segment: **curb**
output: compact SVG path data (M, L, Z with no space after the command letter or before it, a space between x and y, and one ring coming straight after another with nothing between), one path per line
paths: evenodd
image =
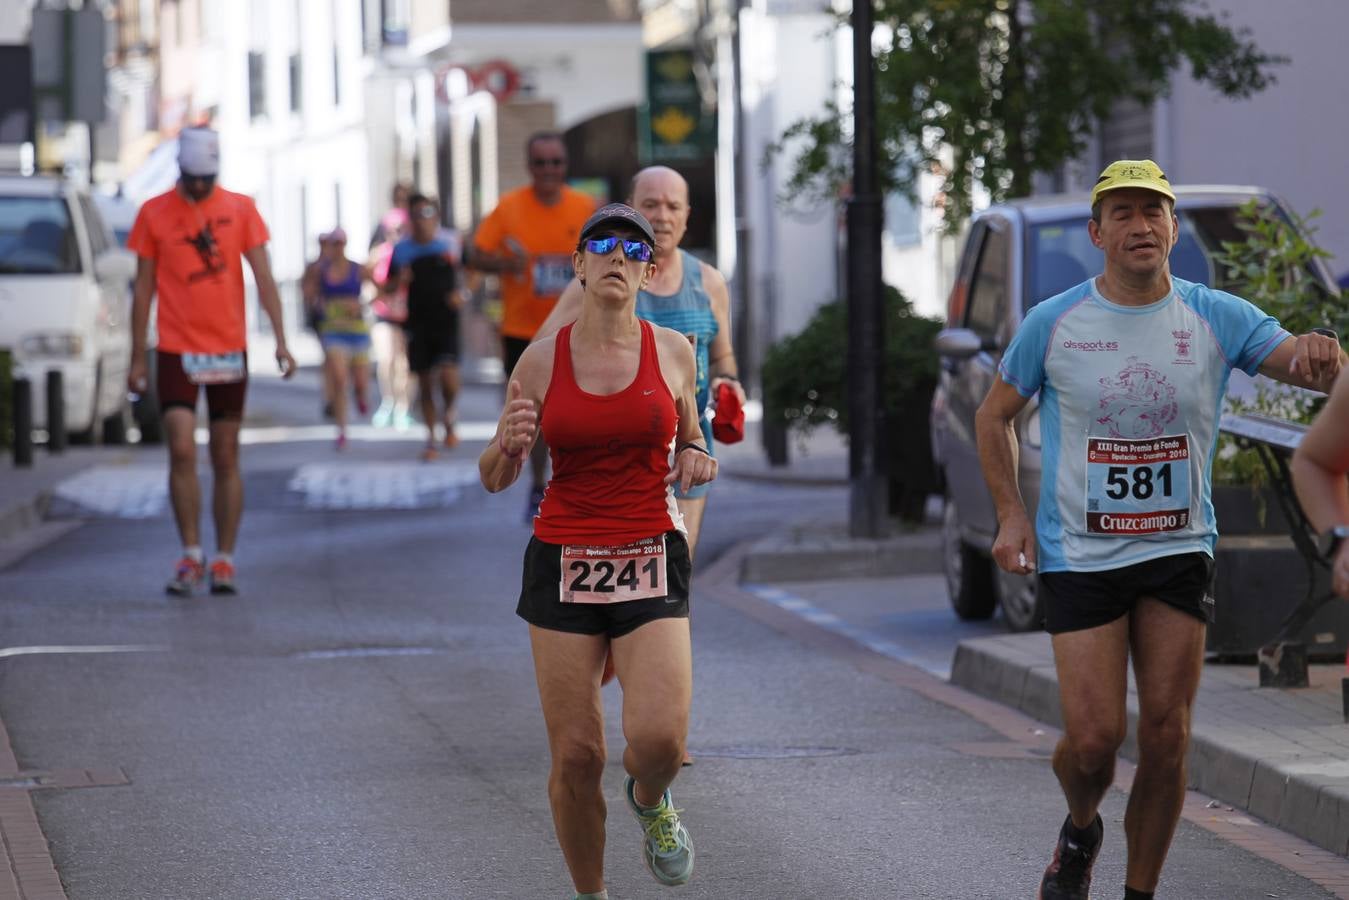
M20 501L4 509L0 509L0 541L11 540L43 524L53 491L43 490L27 500Z
M1349 763L1286 738L1238 733L1193 722L1187 764L1190 787L1340 856L1349 855ZM1063 727L1057 678L1045 634L969 639L957 645L950 683L1013 708L1054 727ZM1120 754L1136 762L1137 699L1130 694L1128 709L1129 730Z
M841 526L812 523L794 527L755 542L746 550L741 560L739 581L749 583L769 583L941 573L940 532L928 528L882 539L851 539Z

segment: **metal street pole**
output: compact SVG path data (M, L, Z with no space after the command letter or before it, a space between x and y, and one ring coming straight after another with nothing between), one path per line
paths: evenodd
M884 461L883 355L885 323L880 271L882 208L877 186L874 87L872 49L873 17L872 0L854 0L851 17L854 59L854 163L852 195L847 204L848 372L850 440L850 536L865 538L883 538L888 530L888 487Z

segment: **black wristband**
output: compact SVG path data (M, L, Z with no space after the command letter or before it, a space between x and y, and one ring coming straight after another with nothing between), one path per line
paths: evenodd
M710 456L710 452L704 447L692 442L687 442L676 447L676 456L685 450L690 449L697 451Z
M1332 329L1324 327L1315 327L1310 330L1311 333L1329 337L1338 341L1338 334Z

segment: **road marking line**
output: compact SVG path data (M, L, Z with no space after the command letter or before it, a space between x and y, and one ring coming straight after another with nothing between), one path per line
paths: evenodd
M30 655L85 654L116 653L161 652L168 650L166 646L156 645L36 645L30 646L0 648L0 658L7 658Z

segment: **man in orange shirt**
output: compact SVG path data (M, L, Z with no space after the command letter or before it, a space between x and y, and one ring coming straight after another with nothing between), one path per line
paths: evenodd
M582 227L597 206L591 197L566 185L567 151L561 134L543 131L530 136L525 149L532 183L503 195L494 211L480 223L467 264L471 268L499 274L503 309L501 331L504 369L507 385L515 365L573 277L572 260ZM526 516L531 522L543 497L548 450L542 441L537 441L531 452L532 489Z
M251 198L215 187L219 166L219 137L213 129L191 128L179 133L180 179L174 188L142 204L127 244L139 256L132 315L133 341L129 383L132 392L144 392L148 381L146 335L152 297L158 294L156 380L170 460L170 496L184 552L165 590L174 595L189 596L207 575L199 534L200 488L196 473L195 412L200 390L205 387L210 423L210 453L214 475L213 508L218 554L210 566L210 590L216 594L235 594L233 555L242 509L242 483L238 462L240 429L247 383L246 328L242 259L247 259L257 282L260 302L270 321L276 341L276 359L285 378L294 374L295 364L286 344L280 301L266 251L268 231Z

